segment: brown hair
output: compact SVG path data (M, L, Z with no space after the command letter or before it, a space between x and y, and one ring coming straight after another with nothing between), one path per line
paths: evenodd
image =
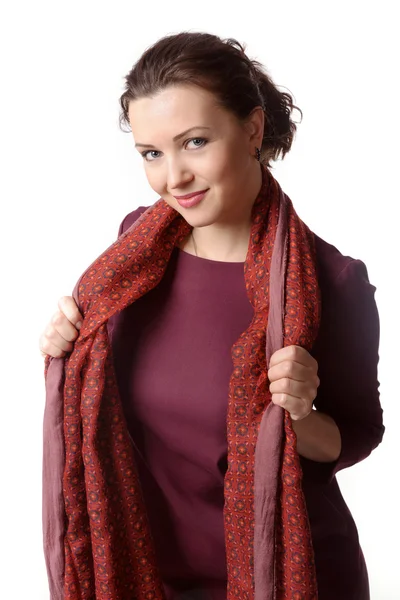
M164 37L146 50L125 78L126 88L119 101L121 106L120 123L129 125L129 102L136 99L155 95L167 87L173 85L196 85L213 93L224 108L232 112L241 120L245 120L256 106L262 106L265 116L265 125L261 151L261 159L264 165L271 169L270 160L276 160L282 152L282 160L290 149L297 127L290 114L294 108L302 112L294 103L290 94L279 91L260 63L247 57L244 46L234 39L222 39L209 33L199 33L183 32L178 34Z

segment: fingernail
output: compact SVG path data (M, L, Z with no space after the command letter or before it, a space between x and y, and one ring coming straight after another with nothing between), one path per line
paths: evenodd
M76 328L79 329L80 329L82 325L82 321L78 321L76 324Z

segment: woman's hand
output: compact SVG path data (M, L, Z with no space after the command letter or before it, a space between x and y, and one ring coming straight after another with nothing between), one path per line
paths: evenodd
M293 420L301 420L308 416L311 412L320 382L318 375L318 363L306 350L299 346L292 345L281 349L274 353L271 358L268 373L268 377L271 384L269 388L272 395L272 399L273 403L282 407L288 411Z
M83 319L80 313L77 305L72 296L65 296L60 298L58 303L59 309L53 316L39 339L39 346L42 356L49 355L56 358L64 357L67 353L73 350L74 342L78 336Z

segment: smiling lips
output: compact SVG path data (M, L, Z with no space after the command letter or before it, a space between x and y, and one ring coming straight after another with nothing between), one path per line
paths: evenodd
M193 197L197 195L203 194L208 189L194 192L184 195L174 196L177 200L180 199L188 199Z
M180 205L185 208L189 208L193 206L198 204L204 197L208 189L192 193L180 196L174 196Z

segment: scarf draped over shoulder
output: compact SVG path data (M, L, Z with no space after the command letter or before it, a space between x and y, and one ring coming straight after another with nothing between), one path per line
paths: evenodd
M189 234L192 228L177 211L160 198L113 244L92 263L79 279L73 294L84 320L72 352L64 358L45 358L46 403L44 417L43 472L43 543L50 590L52 600L165 600L132 446L118 390L107 326L108 319L157 286L164 274L173 251ZM269 171L262 166L262 186L251 211L251 233L244 271L246 290L254 311L253 321L231 348L233 365L227 401L227 470L224 481L224 521L227 570L227 600L317 600L317 587L310 527L301 483L302 475L290 414L270 401L268 366L273 353L284 346L299 345L310 351L317 336L320 320L320 294L317 277L314 235L297 215L289 198Z

